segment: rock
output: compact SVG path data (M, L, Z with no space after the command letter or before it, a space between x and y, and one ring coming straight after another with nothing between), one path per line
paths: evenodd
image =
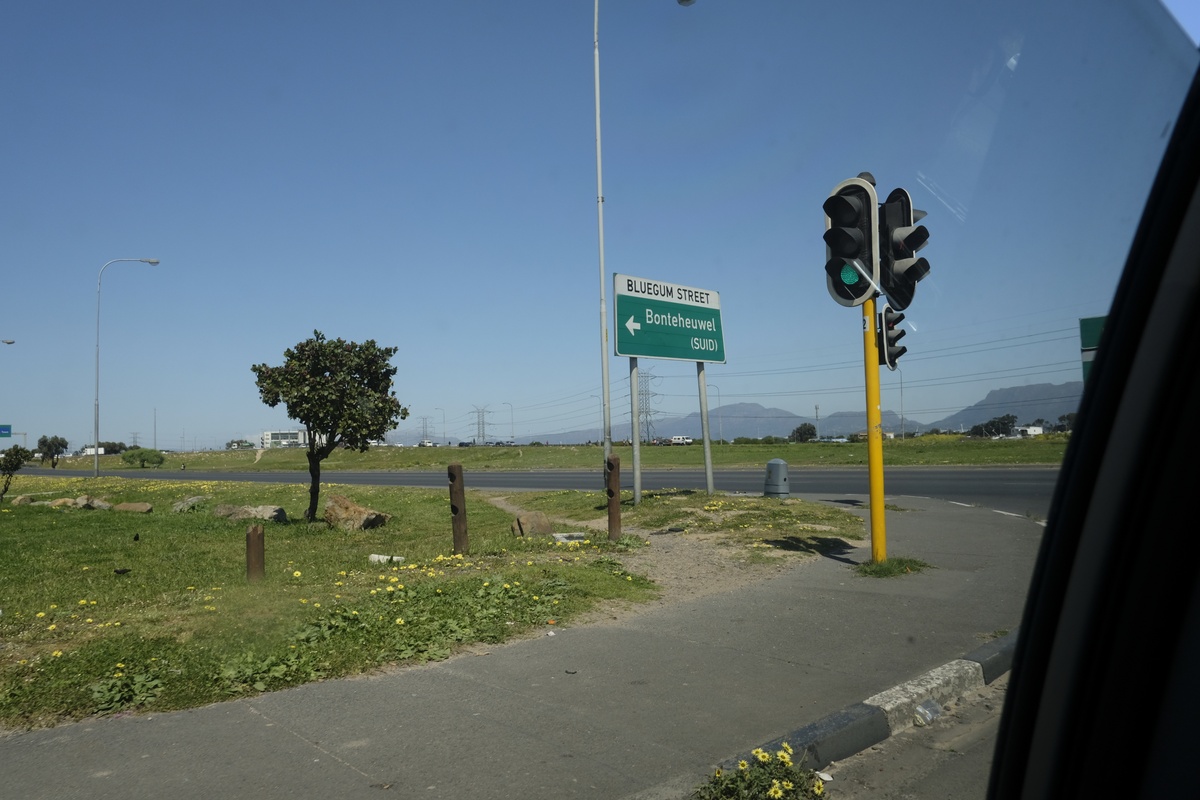
M115 511L137 513L151 513L153 509L151 504L143 502L130 502L117 504L111 508Z
M391 519L390 515L372 510L354 503L344 496L338 495L330 495L326 501L324 519L329 525L349 531L358 530L364 530L381 526Z
M183 513L195 511L198 506L205 501L212 498L210 496L195 496L176 502L172 507L172 511L176 513Z
M512 524L511 529L514 534L518 536L553 535L553 528L549 519L545 513L540 511L535 511L519 514Z
M49 506L54 508L71 507L75 507L76 501L69 498L61 498L49 502Z
M232 520L258 519L276 522L286 522L287 518L284 509L280 507L267 505L249 507L245 506L218 505L213 511L214 515Z
M112 504L98 498L94 498L89 496L82 496L75 499L74 504L76 508L91 510L110 510L113 508Z
M19 495L11 499L10 504L14 506L25 505L29 505L34 502L31 497L24 495Z

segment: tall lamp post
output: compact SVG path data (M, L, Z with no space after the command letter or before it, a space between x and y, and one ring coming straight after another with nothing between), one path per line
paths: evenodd
M513 414L513 405L508 402L502 402L502 404L510 406L510 440L515 441L515 426Z
M438 410L442 412L443 430L443 439L445 439L448 447L450 442L447 437L446 424L445 413L444 409L435 406L435 410Z
M611 455L612 446L608 351L608 338L606 296L606 275L604 255L603 188L602 179L600 81L599 32L599 0L594 1L594 78L597 196L600 309L600 325L602 392L603 447L605 460ZM676 0L680 6L691 6L696 0Z
M94 455L94 477L99 477L99 425L100 413L99 409L100 363L100 309L101 283L104 270L111 264L121 262L140 262L154 266L160 263L159 259L135 258L121 258L111 260L104 264L99 271L97 283L96 320L95 380L94 427L93 447Z

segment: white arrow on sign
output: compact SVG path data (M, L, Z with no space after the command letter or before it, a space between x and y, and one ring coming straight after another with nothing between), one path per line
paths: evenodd
M636 331L641 329L642 325L639 323L634 321L634 317L632 315L626 323L625 326L629 331L631 336L635 334Z

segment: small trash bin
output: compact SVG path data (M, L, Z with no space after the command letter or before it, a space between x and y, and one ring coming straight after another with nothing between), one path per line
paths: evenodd
M772 459L767 464L767 468L764 492L764 497L789 497L790 493L788 482L788 464L781 459Z

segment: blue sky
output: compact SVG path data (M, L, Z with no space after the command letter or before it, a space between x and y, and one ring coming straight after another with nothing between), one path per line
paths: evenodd
M396 392L412 414L393 438L473 438L483 409L490 437L545 435L597 427L601 391L591 1L575 0L416 2L10 2L0 13L0 338L17 340L0 350L0 421L29 437L64 435L75 448L92 440L97 274L111 258L159 258L162 264L115 263L104 272L101 295L101 438L169 448L209 448L296 424L259 402L250 365L282 362L283 350L320 330L328 336L398 347ZM805 415L863 409L861 313L835 304L824 288L821 202L836 183L865 169L876 174L881 195L902 185L928 213L930 274L908 310L902 374L883 371L883 407L935 421L1003 386L1080 380L1078 318L1105 314L1138 216L1195 61L1200 3L1172 3L1188 38L1156 3L1033 2L983 11L945 0L910 9L879 1L828 8L786 0L700 0L686 9L669 0L601 0L600 33L607 303L613 309L611 272L719 291L728 363L707 367L710 405L755 402ZM644 359L660 420L698 410L695 365ZM628 422L628 363L611 357L613 423Z

